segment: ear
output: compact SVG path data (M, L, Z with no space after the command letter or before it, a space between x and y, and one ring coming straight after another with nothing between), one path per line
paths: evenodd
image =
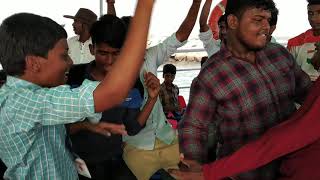
M93 44L89 44L89 47L91 55L95 56L95 48Z
M32 55L27 55L25 59L26 63L26 68L25 70L30 72L37 73L41 71L41 68L40 57Z
M239 21L238 17L232 14L231 14L227 16L227 25L228 25L227 27L231 29L237 29L239 25Z

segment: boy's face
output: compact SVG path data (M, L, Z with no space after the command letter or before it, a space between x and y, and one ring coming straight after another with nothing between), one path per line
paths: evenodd
M270 26L269 21L271 17L271 15L270 11L259 8L250 8L246 10L245 10L240 18L238 18L238 26L236 31L236 36L238 40L243 47L250 50L258 50L264 47L266 47L265 46L267 42L267 38L270 30Z
M168 85L172 84L175 78L175 74L167 73L166 72L163 76L164 80L164 83Z
M96 66L97 67L102 68L104 69L106 73L110 71L114 62L115 62L118 57L120 53L120 49L116 48L114 48L105 43L98 43L100 44L90 45L90 48L91 54L95 56Z
M308 19L311 26L313 30L317 32L317 36L318 35L320 34L320 5L316 4L314 5L308 5Z
M68 47L66 39L60 39L55 45L53 49L49 50L47 59L41 57L37 57L41 59L37 62L39 62L41 67L37 73L38 78L40 83L39 85L43 87L54 87L65 84L67 80L67 76L70 69L73 63L71 59L68 54Z

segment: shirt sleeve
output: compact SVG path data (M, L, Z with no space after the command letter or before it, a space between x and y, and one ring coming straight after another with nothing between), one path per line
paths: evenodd
M317 141L320 137L319 131L320 127L320 123L319 119L320 113L319 109L320 107L320 97L317 95L320 90L320 80L319 78L315 85L312 89L306 100L299 110L290 117L290 119L281 124L270 129L257 140L247 144L231 155L223 158L212 163L204 165L203 168L205 179L211 179L213 180L236 175L240 173L255 169L268 163L282 156L300 149ZM300 132L304 132L303 136Z
M35 119L38 123L45 125L51 125L71 123L82 120L86 118L93 123L97 123L101 118L101 113L95 113L93 94L93 92L96 88L99 82L88 81L90 80L85 80L81 86L77 88L72 89L66 85L53 88L48 88L39 90L37 98L42 99L36 107L40 108L36 110L38 115Z
M196 160L201 162L205 159L207 155L208 133L208 127L210 122L214 116L216 107L216 101L211 97L211 93L208 89L203 82L199 81L198 77L193 80L190 91L190 97L188 105L185 113L183 118L179 124L179 139L181 151L184 155L186 159L191 159Z
M156 58L156 62L157 66L159 66L164 63L165 59L166 60L177 51L178 48L181 47L187 43L187 40L182 42L181 42L176 38L176 34L174 33L163 41L163 42L155 46L148 48L145 57L145 59L152 59Z
M209 30L205 32L201 32L199 35L199 39L202 41L203 45L204 48L208 55L208 57L210 57L214 54L220 50L220 45L221 41L220 40L218 41L213 38L213 35L211 30L209 27Z

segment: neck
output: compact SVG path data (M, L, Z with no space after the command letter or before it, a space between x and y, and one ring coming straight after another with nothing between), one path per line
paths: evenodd
M102 81L107 73L103 68L99 68L97 66L93 67L93 68L91 72L91 75L94 79L98 81Z
M82 33L81 32L79 39L79 41L83 43L87 41L90 37L90 34L86 31Z
M255 51L251 50L243 45L243 44L234 38L228 38L228 41L226 42L226 46L228 49L232 54L232 56L233 56L242 60L246 61L250 63L255 63L256 53Z
M320 36L320 30L313 30L313 35L316 36Z

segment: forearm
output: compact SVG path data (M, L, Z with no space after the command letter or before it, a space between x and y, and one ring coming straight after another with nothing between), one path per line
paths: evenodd
M187 40L195 24L199 10L201 2L202 1L196 0L194 0L190 8L186 17L180 26L177 32L176 33L176 38L181 42Z
M118 104L122 102L126 97L129 91L133 85L136 79L141 66L143 62L149 26L150 18L152 10L153 4L153 0L139 0L137 4L136 11L131 23L130 24L128 33L123 47L119 56L117 60L114 64L112 69L107 75L94 92L95 110L97 112L101 112Z
M212 0L206 0L202 9L199 21L200 28L200 32L205 32L209 30L209 26L207 24L208 17L209 15L210 9L212 2Z
M115 9L114 2L109 2L111 3L107 3L107 14L116 15L116 10Z
M137 119L137 120L141 126L145 126L145 124L157 100L157 98L148 98L147 102L146 103L139 114L138 118Z
M79 122L67 125L69 126L69 132L70 134L74 134L80 131L85 130L89 130L88 122L84 121L83 122Z

